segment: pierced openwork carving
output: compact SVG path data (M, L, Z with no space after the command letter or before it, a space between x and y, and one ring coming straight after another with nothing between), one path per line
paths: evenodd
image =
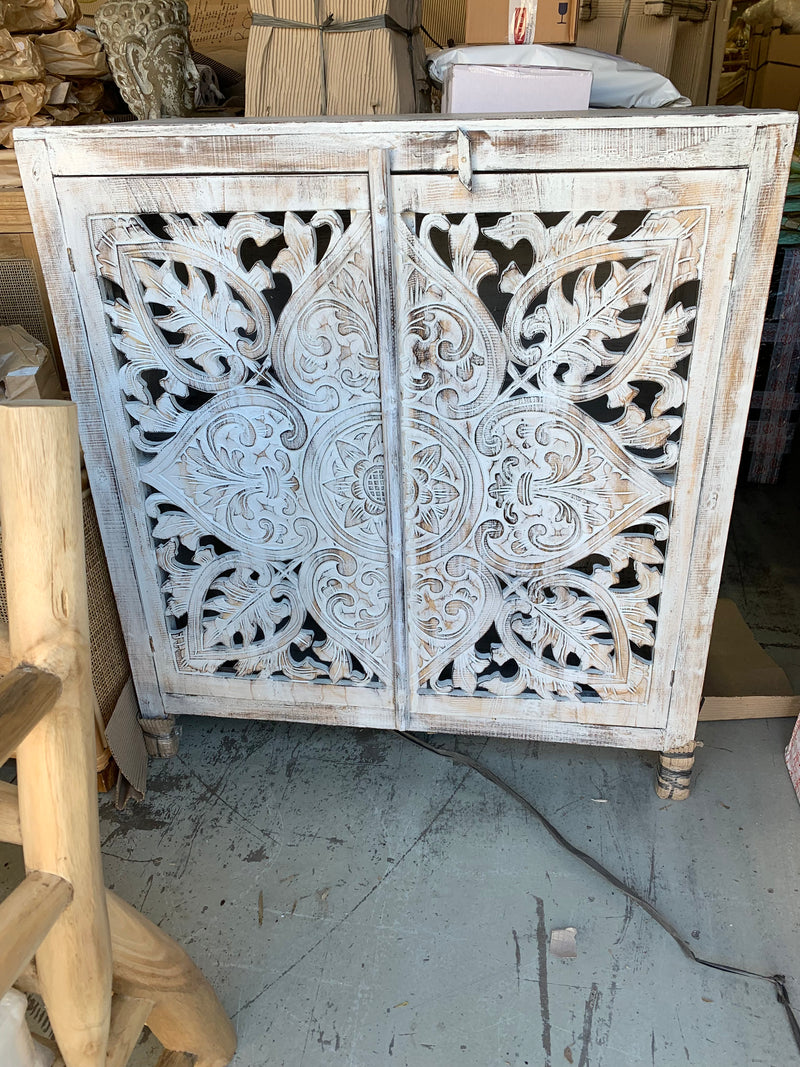
M313 213L96 217L91 220L92 243L107 290L107 308L134 445L138 454L175 659L179 671L274 676L298 680L382 684L391 674L385 490L369 216L363 213L320 211Z
M636 214L611 212L542 216L529 212L490 216L404 215L396 226L400 280L401 368L406 474L413 671L423 692L477 695L521 695L638 702L647 698L657 625L701 260L707 229L707 210L686 208Z
M162 586L164 609L177 670L386 687L392 678L391 613L408 611L412 689L452 695L553 697L637 703L647 700L656 641L694 321L708 221L706 208L678 208L647 213L404 215L395 219L402 458L398 480L386 481L369 213L338 211L97 217L90 221L92 244L106 291L106 308ZM402 486L406 527L406 605L390 604L385 500L393 485Z

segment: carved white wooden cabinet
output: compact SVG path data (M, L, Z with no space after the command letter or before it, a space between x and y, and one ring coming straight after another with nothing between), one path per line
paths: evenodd
M83 441L143 711L148 716L188 712L589 742L684 753L666 787L689 768L711 621L796 115L686 111L496 120L394 120L147 125L22 131L18 152L72 388L81 410Z

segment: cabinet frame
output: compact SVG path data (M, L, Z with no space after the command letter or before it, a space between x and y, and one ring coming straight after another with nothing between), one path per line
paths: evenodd
M17 150L72 393L80 408L82 440L143 715L150 717L187 712L397 728L470 732L672 751L692 744L736 475L767 292L763 283L772 261L796 117L778 113L700 111L503 119L421 119L140 124L126 128L22 131ZM167 690L158 674L150 624L143 605L129 514L135 505L118 474L120 458L109 430L92 352L97 330L80 292L81 255L73 236L84 208L77 191L101 182L116 210L148 210L144 189L184 182L188 191L199 181L236 183L238 174L313 184L315 175L346 184L348 175L369 190L382 368L383 429L386 454L402 447L397 423L389 416L397 399L391 351L397 343L391 200L402 202L415 180L429 207L441 196L452 212L463 211L495 183L513 188L516 173L563 174L564 195L584 175L647 174L670 172L687 181L706 168L740 189L741 207L728 222L727 252L710 265L728 299L723 330L716 335L718 371L702 385L711 407L710 429L694 426L696 466L689 476L696 505L681 536L685 596L675 595L669 613L674 664L661 667L652 697L664 708L660 720L637 726L622 708L605 722L568 721L563 700L542 701L535 716L511 710L513 699L399 693L398 679L409 678L401 615L393 615L395 700L381 705L350 687L323 703L274 695L266 711L251 683L241 697L200 683ZM400 595L405 561L401 509L388 516L393 595Z

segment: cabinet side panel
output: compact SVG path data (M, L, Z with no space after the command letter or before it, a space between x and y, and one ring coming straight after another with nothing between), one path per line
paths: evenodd
M32 140L18 146L19 164L71 394L78 406L81 441L121 621L125 632L130 662L141 713L146 717L164 716L163 702L149 644L148 629L132 563L130 541L122 509L120 493L85 328L62 213L50 168L47 147L43 141ZM70 202L62 207L65 212L75 212L78 206Z
M713 417L702 474L701 487L675 663L676 678L680 674L680 684L672 690L665 746L670 749L689 743L694 737L731 512L760 339L796 127L796 119L781 126L767 126L759 130L749 170L724 336L722 356L713 407Z

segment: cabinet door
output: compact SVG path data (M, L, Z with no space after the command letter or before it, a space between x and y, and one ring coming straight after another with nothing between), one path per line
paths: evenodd
M411 727L558 737L561 724L663 728L673 685L680 685L681 664L675 661L691 544L698 517L698 492L709 432L746 177L741 171L474 174L471 192L455 176L399 175L392 182L404 465Z
M97 417L104 419L139 589L117 591L118 597L140 596L149 632L127 632L134 660L152 654L161 695L197 697L184 710L393 726L394 722L383 451L369 197L366 176L61 179L58 184L97 386ZM102 492L103 472L94 472Z

